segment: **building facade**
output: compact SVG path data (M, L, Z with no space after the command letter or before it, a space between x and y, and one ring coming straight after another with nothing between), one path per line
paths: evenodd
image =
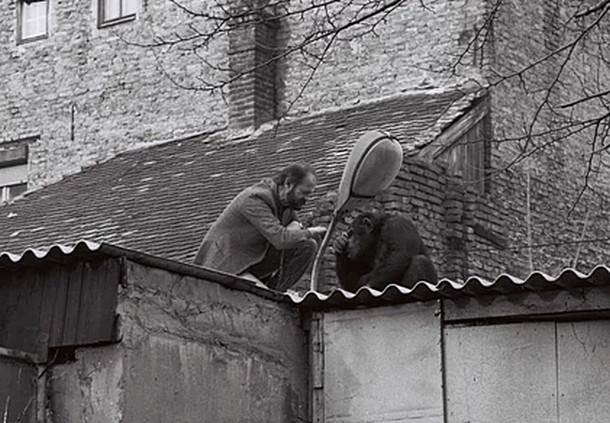
M562 48L587 24L607 25L607 17L592 12L572 28L569 18L580 11L568 1L538 2L437 1L426 6L416 2L397 2L374 28L347 26L312 74L312 68L325 45L315 44L270 61L276 51L288 51L319 26L319 16L284 12L285 19L264 19L219 33L200 52L188 44L171 42L188 37L188 28L208 29L210 11L196 9L197 2L175 4L162 0L119 0L103 1L13 0L0 5L0 119L2 123L0 176L4 200L46 185L137 146L221 131L230 135L250 133L265 122L286 116L296 118L375 101L413 91L448 88L476 94L467 111L444 124L443 131L419 152L431 169L423 178L439 178L439 172L452 181L442 197L443 208L420 216L429 231L446 231L433 220L440 214L455 226L441 235L452 248L438 247L443 260L456 262L445 275L462 279L473 273L492 275L504 271L522 275L536 268L553 273L568 265L587 267L607 259L608 227L607 195L600 188L608 181L603 164L596 164L595 179L588 176L589 156L583 153L582 144L591 138L591 126L567 135L558 130L570 116L603 114L603 106L583 108L564 114L555 113L557 106L578 100L583 92L603 92L603 82L588 86L589 75L604 73L604 61L580 44L573 51L574 59L562 67ZM433 209L427 201L438 201L397 187L383 198L386 209L418 214ZM590 47L604 33L588 32ZM581 193L584 182L599 190ZM290 2L290 10L298 11L303 2ZM355 12L344 15L357 19Z

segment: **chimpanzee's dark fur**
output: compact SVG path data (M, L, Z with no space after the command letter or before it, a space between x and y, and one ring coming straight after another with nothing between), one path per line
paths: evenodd
M419 234L412 221L404 215L366 212L354 219L351 230L344 236L348 236L347 245L341 246L339 240L335 242L336 270L340 285L343 289L354 292L359 288L365 285L375 289L381 290L389 284L394 283L411 288L416 282L423 280L433 283L437 283L437 273Z

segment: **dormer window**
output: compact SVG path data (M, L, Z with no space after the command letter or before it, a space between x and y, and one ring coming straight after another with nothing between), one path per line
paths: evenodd
M48 28L48 0L19 0L18 17L18 40L21 42L38 40L47 36Z
M438 142L441 146L434 156L438 160L444 161L447 166L447 170L450 175L461 175L465 183L475 188L481 195L487 191L487 175L490 157L491 121L487 108L487 104L484 100L480 102L438 137Z
M10 201L27 190L28 150L28 143L33 140L29 139L0 144L0 204Z
M139 0L99 0L99 26L102 27L135 19L137 10L138 8Z

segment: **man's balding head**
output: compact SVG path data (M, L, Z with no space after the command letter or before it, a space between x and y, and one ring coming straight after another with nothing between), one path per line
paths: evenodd
M297 163L286 166L272 178L278 187L278 194L283 205L294 209L299 210L305 205L307 199L313 192L315 188L317 180L315 170L308 164Z

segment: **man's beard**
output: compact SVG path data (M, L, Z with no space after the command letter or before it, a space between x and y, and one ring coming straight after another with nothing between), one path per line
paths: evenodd
M286 198L288 207L297 210L301 210L306 203L306 199L305 198L299 199L296 198L293 191L292 190L287 193L287 197Z

